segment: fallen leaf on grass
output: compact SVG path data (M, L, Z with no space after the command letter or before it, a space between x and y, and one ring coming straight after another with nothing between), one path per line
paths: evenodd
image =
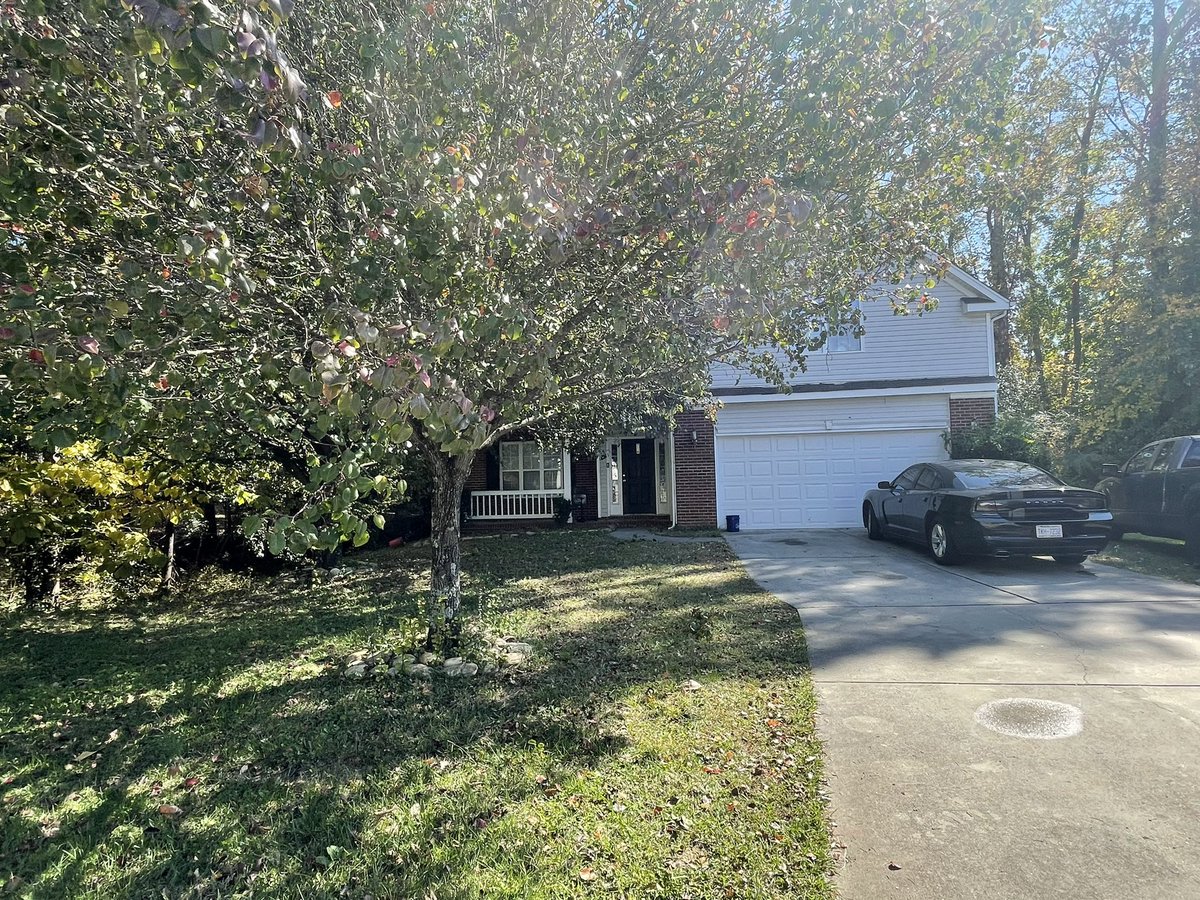
M171 818L182 814L183 810L179 807L172 804L164 804L159 806L158 811L161 815Z
M75 762L81 762L97 755L97 751L83 751L73 758Z
M686 692L693 692L701 690L703 686L701 683L693 679L689 679L681 683L680 688Z
M721 774L722 769L718 766L707 765L703 767L703 771L707 774L714 775Z
M579 879L586 882L596 881L599 876L592 867L585 866L579 870Z

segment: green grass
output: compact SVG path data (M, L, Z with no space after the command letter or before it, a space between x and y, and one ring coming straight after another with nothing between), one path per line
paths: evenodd
M1141 535L1126 535L1119 541L1113 542L1100 554L1093 557L1096 562L1117 566L1140 573L1159 576L1194 584L1200 584L1200 567L1190 561L1183 542Z
M310 588L293 579L207 578L203 589L169 606L110 612L80 607L54 616L9 612L0 637L0 877L13 895L33 897L554 898L829 898L830 838L825 822L819 747L813 736L814 699L798 617L751 583L724 544L620 543L601 533L550 533L469 543L465 562L476 619L494 631L530 641L537 651L525 666L471 679L345 678L343 656L364 647L402 649L411 637L424 559L413 550L372 553L343 580ZM700 690L681 690L684 679L698 679Z

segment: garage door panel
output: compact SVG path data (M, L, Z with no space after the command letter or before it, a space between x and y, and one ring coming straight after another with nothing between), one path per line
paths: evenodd
M776 462L776 474L781 477L799 476L800 471L800 467L798 459L781 459Z
M718 436L718 515L740 514L743 529L822 527L843 527L861 525L860 505L863 494L880 480L889 479L915 461L946 458L941 429L925 428L908 431L838 432L798 435Z

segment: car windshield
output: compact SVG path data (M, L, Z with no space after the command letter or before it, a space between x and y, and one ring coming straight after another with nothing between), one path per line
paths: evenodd
M1000 487L1058 487L1064 483L1038 468L1024 463L1007 461L985 461L966 466L955 466L954 471L955 477L962 487L968 489Z

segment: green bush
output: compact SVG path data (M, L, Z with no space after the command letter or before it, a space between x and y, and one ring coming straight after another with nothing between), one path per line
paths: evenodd
M567 524L573 512L573 506L572 501L564 497L555 499L554 508L554 519L557 524L562 526Z
M1045 469L1053 469L1053 460L1050 448L1037 434L1030 424L1018 418L1003 415L990 424L975 424L961 431L949 433L946 445L952 458L959 459L982 458L1015 460L1030 463Z

